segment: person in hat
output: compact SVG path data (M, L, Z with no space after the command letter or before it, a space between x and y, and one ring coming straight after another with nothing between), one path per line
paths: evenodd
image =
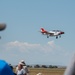
M26 73L26 75L29 75L29 71L27 66L26 65L25 61L23 60L21 60L21 62L23 65L23 67Z
M16 74L19 75L26 75L26 72L23 67L23 63L19 62L19 63L16 69Z

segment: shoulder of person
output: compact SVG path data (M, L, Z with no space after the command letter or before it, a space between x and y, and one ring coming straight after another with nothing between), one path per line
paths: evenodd
M27 72L23 69L20 70L24 73L22 74L24 74Z
M23 68L27 68L27 66L23 66Z

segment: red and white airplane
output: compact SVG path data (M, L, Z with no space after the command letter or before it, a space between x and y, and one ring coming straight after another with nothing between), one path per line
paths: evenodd
M42 27L40 32L44 35L47 35L47 38L49 38L49 36L55 36L56 38L57 40L59 35L60 38L63 33L64 35L64 32L59 30L56 30L48 31L43 28Z

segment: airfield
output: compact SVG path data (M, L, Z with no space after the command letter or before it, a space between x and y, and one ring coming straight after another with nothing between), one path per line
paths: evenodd
M30 75L35 75L40 72L41 73L43 74L41 75L63 75L65 70L66 69L49 69L49 68L47 69L41 68L40 69L36 68L38 69L34 68L32 69L30 69Z
M29 75L38 75L36 74L41 73L41 75L63 75L65 70L65 68L28 68L29 70ZM15 69L14 70L15 72Z

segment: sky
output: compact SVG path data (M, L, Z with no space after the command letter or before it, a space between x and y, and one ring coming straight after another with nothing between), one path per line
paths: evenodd
M75 0L1 0L0 3L0 23L6 23L7 26L5 30L0 32L0 36L2 37L0 41L0 59L4 60L14 65L15 64L19 64L17 63L21 60L25 60L26 64L37 64L54 65L67 65L70 61L73 55L74 55L75 49L75 33L74 35L75 29ZM55 37L51 37L47 38L47 36L43 35L39 32L41 27L42 27L49 31L52 30L61 30L65 32L65 34L61 36L61 38L56 39Z

